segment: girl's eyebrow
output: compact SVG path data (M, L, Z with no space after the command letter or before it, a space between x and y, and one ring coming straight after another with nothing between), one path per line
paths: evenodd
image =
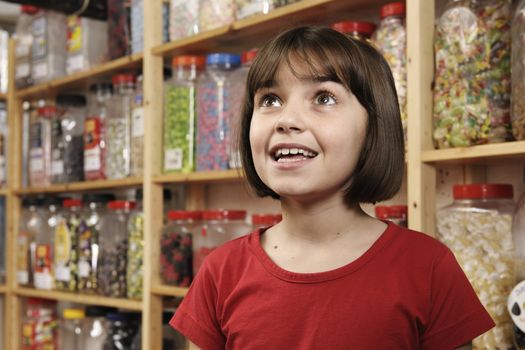
M343 84L337 75L319 75L317 76L299 77L300 80L306 82L320 83L327 82L331 82ZM268 88L279 87L278 81L274 79L269 79L271 80L261 81L257 86L257 91L264 88Z

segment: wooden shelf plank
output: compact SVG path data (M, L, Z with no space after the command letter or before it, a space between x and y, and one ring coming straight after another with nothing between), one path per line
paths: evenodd
M221 51L241 52L247 49L259 46L285 29L304 24L330 24L343 19L348 19L348 14L357 10L373 11L377 13L377 8L385 2L378 0L303 0L298 2L278 8L268 13L253 16L233 22L230 26L225 26L215 30L207 31L191 37L161 45L153 48L153 54L168 57L177 54L200 54Z
M483 164L504 159L506 160L514 158L525 158L525 141L518 141L514 142L510 142L475 146L463 148L456 148L437 150L422 151L422 161L426 163L478 163Z
M21 195L29 195L47 193L81 192L96 190L132 187L137 187L142 185L143 181L142 177L131 177L129 178L113 180L87 181L56 185L52 185L48 187L36 188L27 188L15 190L15 193Z
M182 297L186 296L187 293L189 288L183 287L179 287L163 285L155 285L151 287L151 292L154 294L162 296L178 297Z
M55 291L37 290L39 289L17 287L14 292L18 295L26 297L34 297L62 301L66 301L86 305L108 306L130 310L135 310L139 311L142 310L142 302L139 300L134 300L118 298L112 298L100 296Z
M69 76L47 82L17 91L16 96L19 98L23 99L48 96L53 93L66 88L85 88L99 77L123 70L136 68L140 68L142 63L143 55L142 53L138 53L120 58L97 66L89 70L73 74Z
M233 170L217 171L208 171L188 173L170 173L156 176L152 179L156 183L161 183L165 184L174 183L213 183L238 181L243 178L242 169L231 169Z

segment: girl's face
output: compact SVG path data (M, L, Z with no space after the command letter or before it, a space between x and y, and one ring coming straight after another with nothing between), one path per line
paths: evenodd
M286 63L281 64L273 81L267 82L256 93L254 99L254 108L250 131L250 142L255 168L262 181L283 199L290 199L302 202L310 202L337 197L343 200L343 191L357 163L365 135L367 123L367 112L357 99L345 86L326 77L311 77L307 66L301 62L293 61L295 76Z

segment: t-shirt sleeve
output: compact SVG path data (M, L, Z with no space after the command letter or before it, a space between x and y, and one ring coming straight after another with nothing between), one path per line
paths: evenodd
M421 349L428 350L441 350L454 349L469 342L473 339L494 327L494 322L481 303L466 276L451 251L448 248L442 258L436 261L431 277L430 316L422 338Z
M209 259L206 259L195 278L187 294L172 318L169 324L177 330L193 343L205 350L224 350L226 340L220 329L219 323L217 319L217 287L210 270L210 265L206 263Z

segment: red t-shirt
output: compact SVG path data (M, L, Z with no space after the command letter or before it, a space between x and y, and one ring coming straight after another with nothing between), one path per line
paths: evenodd
M350 349L354 350L387 349L404 349L449 350L462 345L493 327L494 323L479 301L474 291L450 250L438 241L424 234L406 229L389 223L388 227L375 243L358 259L338 269L319 273L295 273L284 270L271 261L260 244L260 236L265 231L257 231L228 243L217 249L207 258L170 324L203 350L226 349Z

